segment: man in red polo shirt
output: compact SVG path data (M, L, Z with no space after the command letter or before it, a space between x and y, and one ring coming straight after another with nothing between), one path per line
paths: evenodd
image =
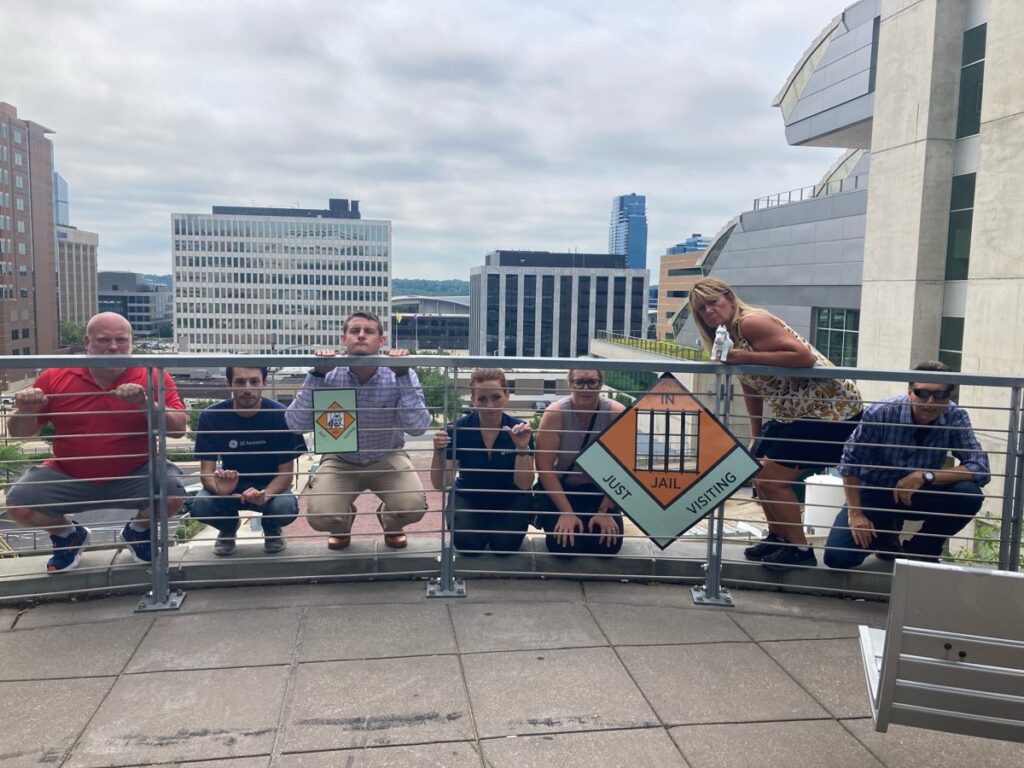
M15 393L15 411L9 421L9 434L15 437L30 437L48 422L54 426L53 458L27 470L7 493L8 516L22 526L48 529L55 550L46 567L51 574L75 569L89 536L89 530L66 515L91 508L116 507L139 509L138 515L120 533L137 563L151 561L149 526L149 430L147 422L146 368L107 367L93 368L50 368L40 374L33 386ZM105 312L90 318L83 345L89 355L128 355L132 348L132 327L120 314ZM164 399L167 436L178 437L185 433L186 415L170 375L164 372ZM184 494L180 470L168 461L165 469L169 513L179 511Z

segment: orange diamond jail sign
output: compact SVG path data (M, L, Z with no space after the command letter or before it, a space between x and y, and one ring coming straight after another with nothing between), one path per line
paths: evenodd
M629 406L580 456L576 463L620 506L625 514L660 548L664 549L728 498L759 470L758 462L698 400L673 376L665 373L651 389Z
M355 422L355 418L337 402L332 402L327 408L327 410L321 413L315 422L336 440Z
M314 451L323 454L352 452L358 450L358 434L355 389L318 389L313 392L314 428Z

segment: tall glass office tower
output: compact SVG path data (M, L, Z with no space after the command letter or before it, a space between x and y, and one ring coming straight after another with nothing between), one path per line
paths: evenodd
M646 269L647 231L646 204L645 195L630 194L614 197L610 220L608 247L609 253L627 256L627 267L633 269Z

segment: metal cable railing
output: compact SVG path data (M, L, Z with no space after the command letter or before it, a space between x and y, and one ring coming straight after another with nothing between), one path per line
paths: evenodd
M390 452L408 462L381 472L381 483L414 480L423 494L405 528L411 546L400 550L385 544L377 500L366 488L349 494L357 500L350 509L339 509L337 494L317 487L318 473L326 471L308 451L298 457L292 487L269 498L295 497L295 517L279 531L286 547L273 553L260 546L259 527L275 529L273 516L242 509L238 530L228 537L236 546L230 558L212 556L217 539L213 516L196 513L195 493L205 478L194 455L195 415L210 403L196 401L186 384L178 388L193 426L185 438L168 440L165 411L152 405L164 399L162 376L148 377L146 463L161 468L168 459L182 468L187 495L180 515L173 495L174 474L153 472L146 493L103 499L78 515L93 531L72 586L63 573L32 580L53 552L48 534L32 527L0 527L0 600L7 602L79 594L149 590L142 607L173 607L186 586L393 577L431 578L434 595L462 594L461 576L490 574L659 579L700 584L703 597L717 601L730 585L789 587L838 594L887 595L888 572L869 546L866 562L858 567L826 568L829 552L840 561L850 546L824 546L844 505L840 479L826 471L800 476L770 503L797 511L796 522L767 523L760 501L744 492L717 506L699 526L675 538L664 550L655 547L630 519L630 504L622 502L615 547L593 548L577 559L549 549L550 532L537 525L536 499L544 493L543 483L519 492L530 504L509 503L505 489L476 487L470 497L462 494L446 463L436 491L430 482L431 436L460 412L468 412L466 376L474 366L492 366L496 359L428 356L402 359L422 370L439 370L424 392L432 422L423 436L409 436L404 447ZM981 510L949 537L894 525L876 531L920 543L950 538L940 556L960 563L1011 570L1020 568L1023 453L1019 378L914 372L915 382L955 382L960 390L958 401L967 411L993 466ZM674 374L688 382L694 397L745 442L745 419L733 378L736 373L857 379L861 382L885 382L894 395L906 390L907 372L831 368L800 370L696 362L592 360L584 364L605 372ZM779 547L791 547L804 536L819 556L816 564L796 564L784 572L774 572L742 553L771 530L781 531ZM60 435L48 440L10 438L0 462L7 492L24 469L38 466L47 449L59 451ZM157 370L275 364L277 359L218 356L134 356L127 363ZM148 531L152 557L148 565L133 563L127 543L117 537L137 519L132 509L142 504L154 510ZM501 360L513 380L517 371L567 369L581 361L543 358ZM18 358L19 367L99 366L103 361L92 358ZM338 526L336 533L351 536L351 544L335 552L326 547L331 530L320 523L341 517L352 527ZM575 503L603 497L602 490L566 488ZM77 434L79 438L124 435L113 412L101 435ZM573 532L580 541L607 539L603 532L587 529ZM605 392L627 401L645 394L636 389ZM960 520L955 511L935 509L933 520ZM93 456L116 464L130 453ZM63 509L60 499L35 505L41 509ZM860 586L843 577L848 574L866 574ZM2 501L0 519L8 521L11 505ZM521 412L523 420L536 422L538 414ZM771 495L771 481L761 481L762 492ZM461 448L466 456L488 448ZM496 548L486 538L494 534L502 545ZM328 512L309 510L327 501ZM801 537L784 535L799 528Z

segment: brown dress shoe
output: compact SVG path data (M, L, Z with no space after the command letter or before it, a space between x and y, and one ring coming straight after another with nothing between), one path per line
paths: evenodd
M330 550L342 550L347 548L351 542L351 536L347 534L342 535L333 535L329 537L327 545Z
M385 545L394 549L401 549L407 547L407 536L403 533L386 533L384 536Z

